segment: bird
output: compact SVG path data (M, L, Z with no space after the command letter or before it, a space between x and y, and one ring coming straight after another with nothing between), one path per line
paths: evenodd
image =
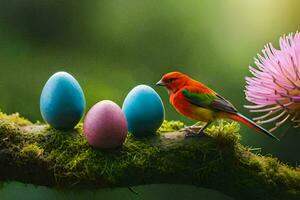
M201 136L203 132L211 123L217 119L230 119L244 124L251 128L272 138L278 141L280 141L279 139L267 130L254 122L240 113L238 111L230 102L210 88L204 84L180 72L169 72L164 75L156 84L157 86L161 86L166 88L169 94L169 100L171 104L175 109L179 113L186 117L197 121L201 121L205 123L200 129L197 133L188 135Z

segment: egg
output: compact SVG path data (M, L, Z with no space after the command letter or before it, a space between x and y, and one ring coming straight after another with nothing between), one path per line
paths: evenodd
M44 87L40 99L40 109L43 119L49 124L53 127L60 130L69 130L74 128L78 123L82 117L84 113L85 107L85 97L82 89L80 85L77 81L73 76L66 72L57 72L49 78Z
M83 128L85 137L90 145L96 148L100 148L105 149L114 148L122 145L126 138L128 130L127 127L127 122L124 114L119 106L115 103L111 101L107 100L103 100L94 105L88 112L84 120Z
M153 88L146 85L138 85L131 90L126 97L123 103L122 109L126 117L128 124L128 128L129 132L138 137L143 136L148 136L154 134L161 125L164 120L165 112L163 103L160 97Z

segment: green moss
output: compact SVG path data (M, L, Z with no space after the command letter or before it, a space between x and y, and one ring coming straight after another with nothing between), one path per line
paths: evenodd
M161 126L158 131L160 133L169 132L176 131L180 129L184 128L184 123L183 123L179 121L168 121L164 120L163 124Z
M20 157L21 157L25 159L36 159L43 154L43 149L39 147L36 143L32 144L25 144L21 150L20 153Z
M20 126L22 126L31 125L32 123L28 120L22 117L20 117L19 113L15 113L15 114L8 115L4 113L0 112L0 117L1 121L8 121L12 123L14 123Z
M19 115L10 115L0 114L0 177L2 181L15 180L37 184L63 187L78 186L104 187L125 186L158 183L176 183L191 184L203 187L212 188L223 192L237 199L300 199L300 169L290 167L282 163L275 158L255 154L248 148L240 145L239 126L235 121L230 123L222 120L205 131L205 137L184 139L184 133L177 130L185 127L183 123L176 121L164 122L157 135L141 139L136 139L130 134L122 147L112 150L97 150L89 146L82 133L82 124L78 125L75 130L67 132L58 131L46 125L40 124L33 124L27 120L19 117Z

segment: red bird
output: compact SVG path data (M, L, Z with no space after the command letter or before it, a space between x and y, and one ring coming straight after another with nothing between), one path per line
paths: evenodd
M191 119L199 121L206 122L206 123L199 131L197 135L201 134L207 127L210 123L219 118L228 118L242 123L270 137L279 141L279 139L268 131L251 120L239 113L235 107L231 103L211 89L205 85L191 78L186 75L179 72L172 72L165 74L162 78L156 85L166 87L169 93L170 97L170 102L179 113Z

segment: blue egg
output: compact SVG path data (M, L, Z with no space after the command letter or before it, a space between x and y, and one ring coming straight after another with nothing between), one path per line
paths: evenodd
M128 124L128 128L129 132L138 137L141 136L146 136L154 134L161 125L164 120L165 113L163 104L161 99L159 95L155 91L155 90L150 87L146 85L140 85L133 88L128 94L125 99L123 104L122 109L126 117Z
M69 130L74 128L78 123L82 117L84 113L85 109L85 99L83 91L81 87L77 81L73 76L68 73L64 72L57 72L49 78L44 87L41 95L40 102L40 109L43 119L49 124L53 127L60 130Z

